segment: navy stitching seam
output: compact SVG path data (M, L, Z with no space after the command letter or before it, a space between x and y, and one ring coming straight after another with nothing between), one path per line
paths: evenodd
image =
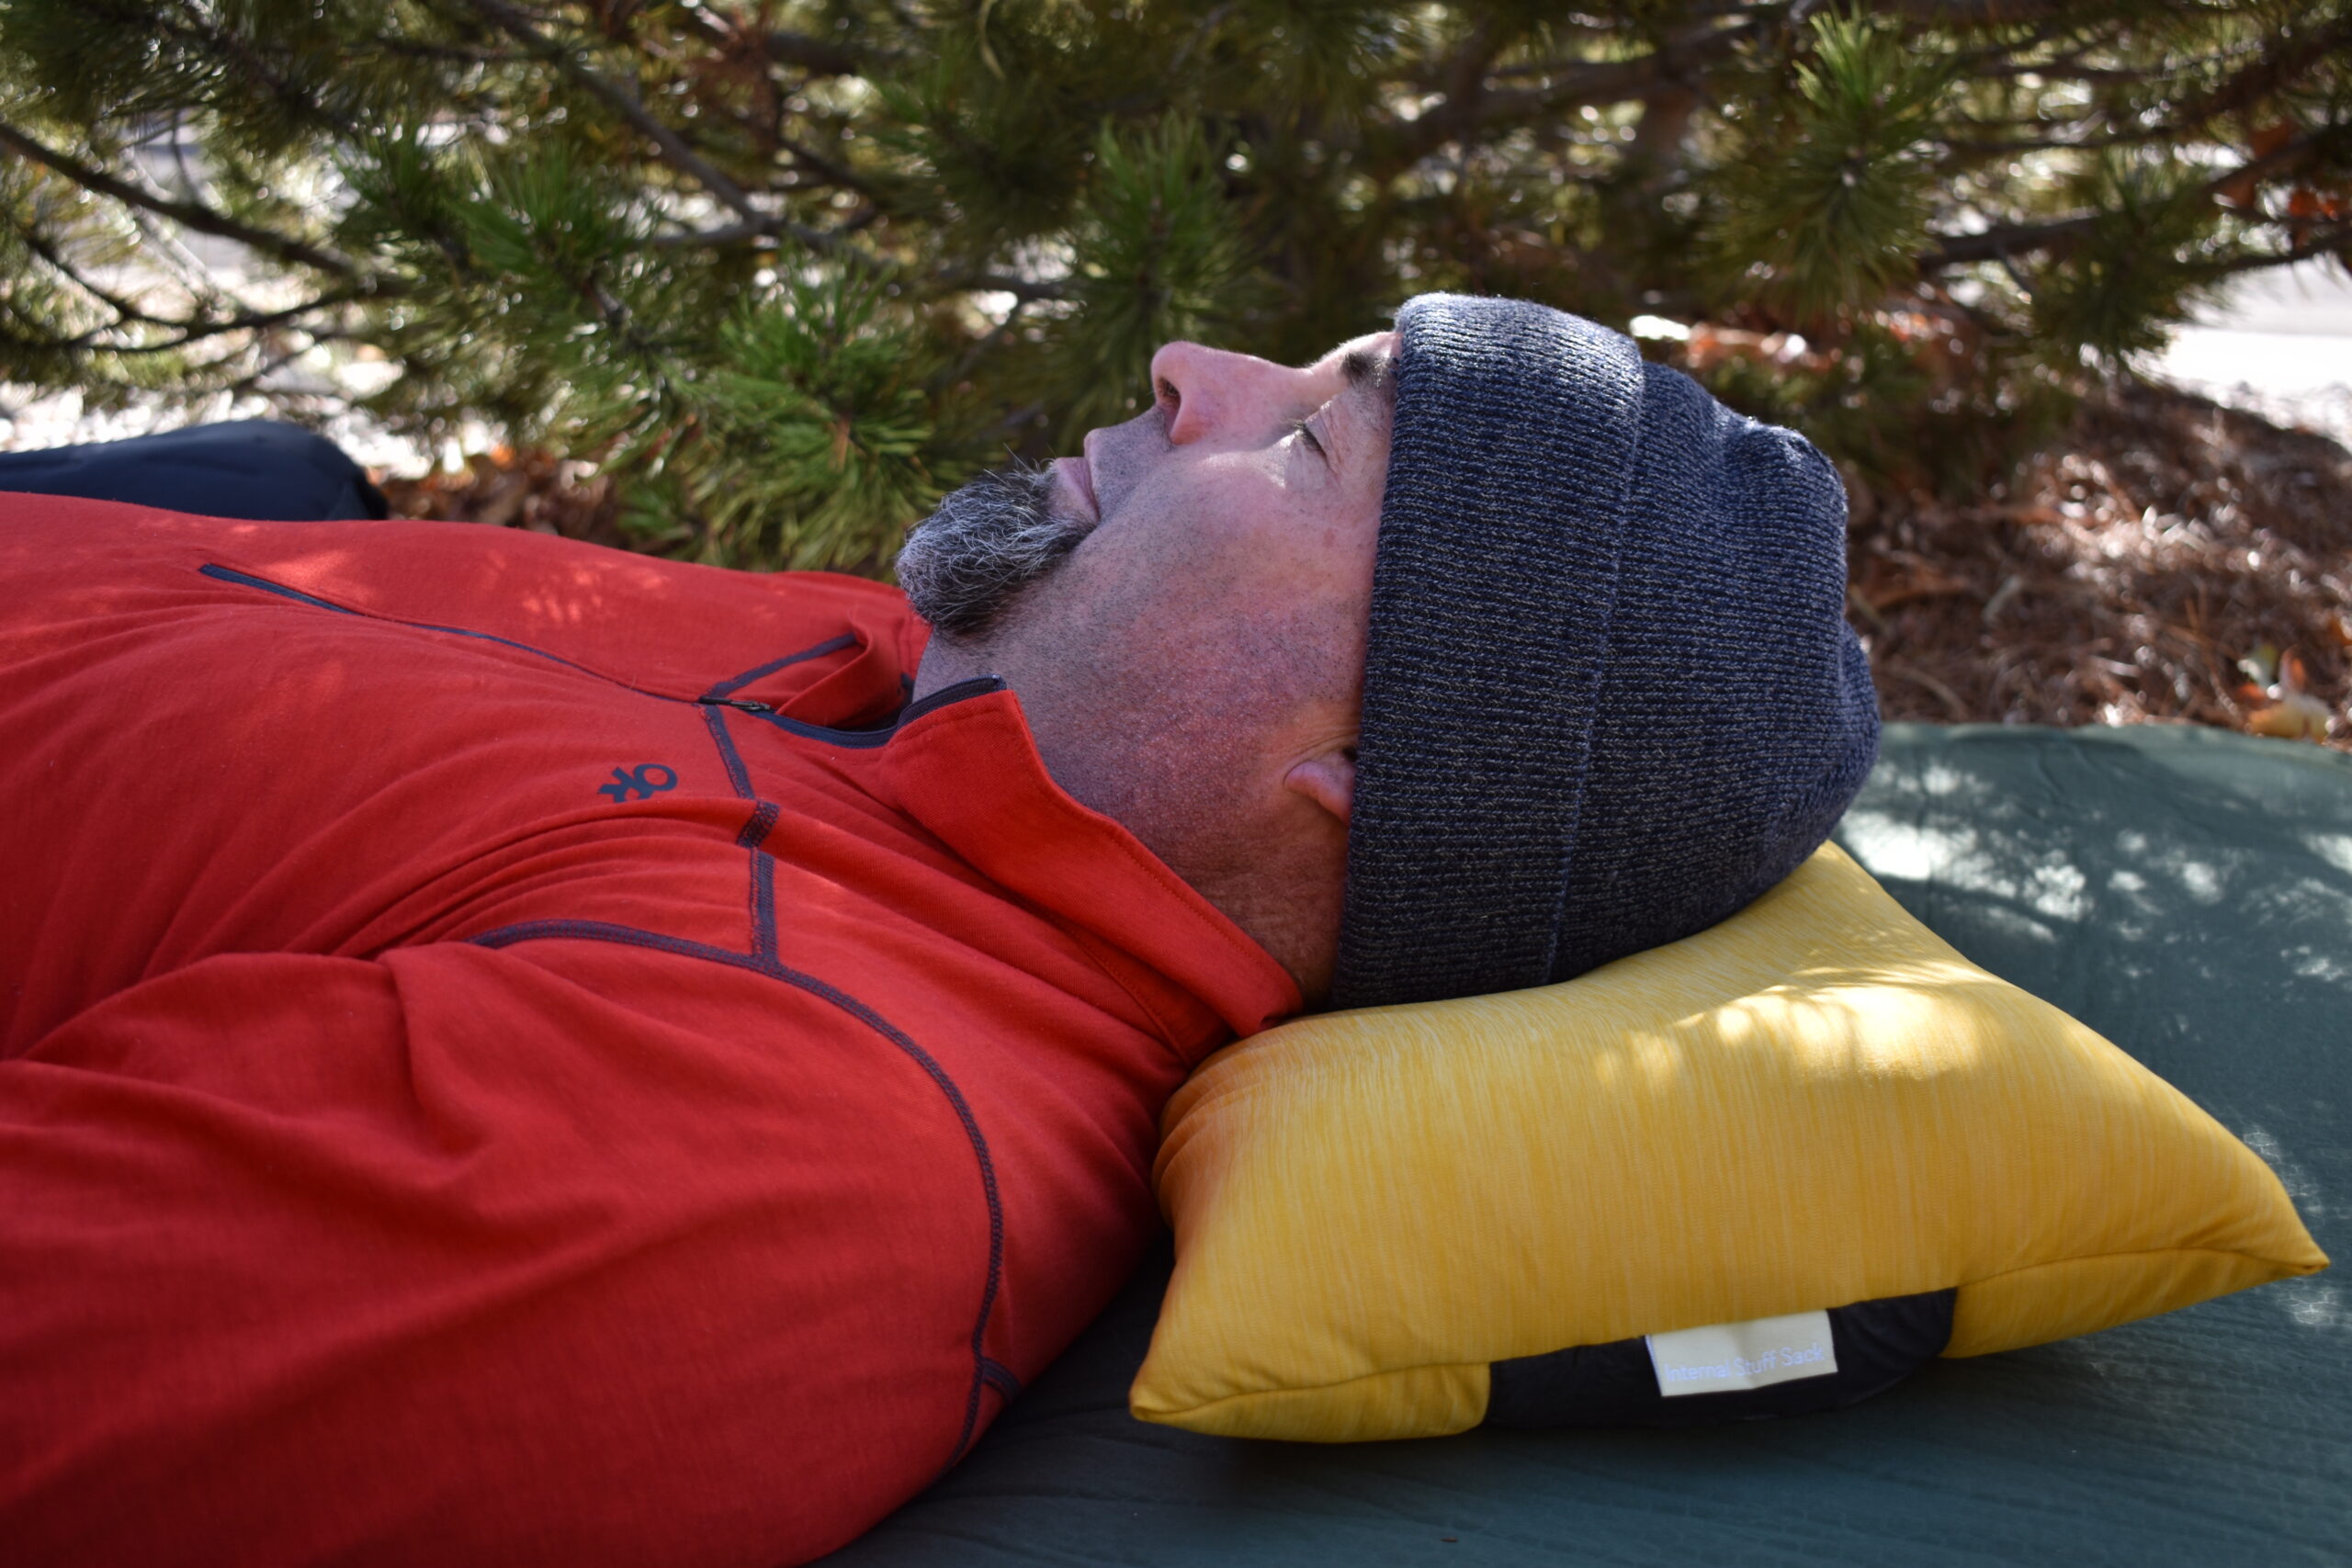
M695 698L687 698L646 688L514 639L462 627L414 621L345 606L235 569L209 563L197 569L201 575L264 592L313 607L410 629L450 635L509 648L654 700L701 705L707 713L741 684L808 658L819 657L854 640L849 635L763 665ZM888 743L903 722L933 707L1001 685L991 678L978 678L910 705L890 725L873 730L837 730L764 711L752 714L794 735L849 749L873 749ZM738 782L738 793L750 796L748 782Z
M740 846L748 849L759 849L778 819L780 809L776 803L762 801L739 834L737 841Z
M778 819L781 809L776 803L759 800L725 717L726 709L707 704L702 711L737 795L755 802L755 809L737 835L736 844L751 852L749 912L755 956L773 958L778 951L775 886L775 861L760 848Z
M733 788L738 795L747 800L757 796L744 763L727 727L724 708L707 705L701 708L707 727L710 730Z
M640 687L587 666L510 638L469 628L416 621L356 609L328 601L248 573L209 563L198 569L202 575L273 593L308 605L391 625L492 643L517 650L647 696L673 703L688 700Z
M975 1365L962 1430L942 1474L961 1458L977 1427L982 1386L992 1382L1008 1400L1019 1393L1020 1380L984 1353L985 1335L1001 1283L1005 1227L992 1159L976 1117L951 1077L916 1043L856 998L779 963L774 858L760 847L778 819L779 807L759 799L719 705L743 685L800 661L837 650L855 640L847 634L800 652L782 657L714 687L701 698L686 699L646 689L550 653L496 635L358 611L232 568L207 563L199 573L331 612L508 647L655 700L698 704L737 795L757 805L736 841L751 852L751 918L754 951L749 954L609 922L581 920L524 921L466 939L473 944L498 950L523 941L554 939L599 941L642 947L746 969L797 987L835 1005L884 1035L930 1076L955 1110L976 1156L989 1218L989 1253L982 1302L970 1340ZM841 746L865 749L885 745L907 720L964 698L1002 689L1001 680L985 676L957 683L906 708L893 724L875 731L842 731L807 724L763 710L752 714L792 733Z
M255 589L338 614L357 615L359 612L300 592L292 588L215 564L208 564L198 569L200 575Z
M854 634L843 634L809 649L784 656L712 686L704 695L705 702L725 699L742 687L795 664L825 655L853 645L856 641Z
M887 744L897 733L897 724L872 730L845 730L816 726L773 712L758 712L748 715L791 734L850 749L875 749Z
M1000 677L984 675L967 679L905 705L890 725L874 730L851 730L831 729L808 724L771 711L755 712L750 716L790 732L852 749L869 749L885 745L908 725L926 714L964 700L1005 689L1005 682Z
M775 858L763 851L752 850L752 915L755 955L773 962L778 952L777 919L775 888Z
M933 1079L958 1118L978 1163L989 1224L989 1258L983 1296L970 1338L974 1370L962 1428L942 1475L962 1457L977 1428L981 1392L992 1362L984 1350L986 1332L1001 1286L1004 1250L1004 1219L992 1158L974 1112L952 1077L929 1053L863 1001L818 978L784 965L772 956L738 953L723 948L610 922L558 919L519 922L465 939L471 944L495 950L535 940L585 940L637 946L708 961L752 972L796 987L828 1001L886 1037Z

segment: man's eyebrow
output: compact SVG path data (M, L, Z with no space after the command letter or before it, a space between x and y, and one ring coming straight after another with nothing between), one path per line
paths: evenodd
M1349 351L1341 359L1340 369L1351 390L1374 392L1393 406L1396 393L1395 371L1396 356L1363 346Z
M1396 355L1361 346L1349 351L1340 357L1340 367L1347 387L1325 406L1326 410L1337 404L1340 397L1365 395L1363 400L1374 402L1381 418L1392 417L1396 394ZM1328 468L1333 461L1324 441L1317 435L1305 419L1293 426Z

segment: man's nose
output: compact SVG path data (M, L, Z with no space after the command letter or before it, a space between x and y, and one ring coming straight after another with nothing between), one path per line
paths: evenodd
M1154 392L1165 416L1168 439L1176 445L1197 441L1220 434L1257 432L1279 423L1286 407L1297 400L1294 384L1303 373L1249 355L1219 350L1183 340L1164 344L1154 355L1150 368Z

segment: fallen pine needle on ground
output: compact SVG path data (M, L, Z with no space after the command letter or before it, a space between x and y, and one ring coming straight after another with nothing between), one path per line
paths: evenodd
M2352 455L2334 442L2161 387L2131 383L2083 405L2065 438L1979 505L1856 496L1850 547L1849 617L1870 645L1884 712L1894 718L2064 725L2188 722L2352 749Z

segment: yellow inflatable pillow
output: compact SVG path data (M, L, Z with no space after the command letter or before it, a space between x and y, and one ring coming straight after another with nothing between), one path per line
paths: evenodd
M2326 1265L2267 1166L2197 1106L2083 1024L1966 962L1832 845L1739 915L1701 934L1547 988L1302 1019L1230 1047L1204 1065L1170 1104L1155 1180L1176 1236L1177 1267L1130 1404L1139 1418L1231 1436L1335 1441L1451 1434L1486 1420L1510 1363L1514 1398L1633 1399L1670 1414L1713 1403L1729 1414L1772 1414L1770 1383L1801 1395L1824 1359L1859 1366L1888 1335L1824 1327L1827 1309L1890 1303L1910 1327L1934 1318L1922 1355L1973 1356L2089 1332Z

